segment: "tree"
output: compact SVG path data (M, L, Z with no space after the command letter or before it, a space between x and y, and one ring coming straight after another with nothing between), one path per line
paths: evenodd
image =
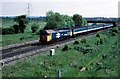
M74 21L73 21L72 17L71 17L67 15L63 15L63 17L65 21L66 24L64 25L67 27L74 27L75 25Z
M50 11L46 13L47 17L46 15L46 21L47 23L44 29L57 29L69 27L74 26L74 22L70 16L66 15L60 15L60 14L56 12L55 13L52 11Z
M28 21L26 17L26 15L21 15L19 16L14 19L18 24L18 31L19 29L20 33L24 33L24 31L26 27L26 23L28 23Z
M84 26L88 25L86 19L82 18L82 26Z
M55 29L62 28L65 24L62 16L58 13L57 12L55 13L51 11L50 11L46 13L47 17L46 15L46 21L47 23L44 29Z
M14 32L15 34L19 33L19 26L15 24L13 27L14 28Z
M81 26L82 24L82 16L78 14L74 14L73 17L73 21L75 22L75 26Z
M75 14L74 13L72 20L73 18L74 23L75 21L75 26L83 26L87 25L87 21L81 16L83 15Z

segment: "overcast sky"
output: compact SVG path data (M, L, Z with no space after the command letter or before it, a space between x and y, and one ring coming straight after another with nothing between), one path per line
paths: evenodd
M119 0L2 0L0 3L1 6L0 11L0 16L15 16L23 14L26 14L27 12L27 4L29 1L30 5L30 11L31 9L30 15L33 16L45 16L46 12L50 10L55 11L53 12L58 12L62 14L72 15L76 13L80 14L84 17L118 17L118 4Z

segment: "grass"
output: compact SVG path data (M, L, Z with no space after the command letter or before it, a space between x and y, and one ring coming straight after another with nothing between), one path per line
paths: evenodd
M97 45L96 44L98 38L94 36L86 39L86 43L82 43L78 38L79 44L70 44L68 50L64 51L62 51L63 47L56 49L56 54L53 56L49 56L49 52L48 54L47 52L40 55L29 58L22 60L19 61L15 64L3 67L3 76L6 77L46 77L44 76L51 77L57 77L58 73L57 75L58 70L61 70L61 73L62 77L117 77L118 75L118 55L116 45L117 47L118 39L118 35L116 36L108 36L107 33L102 33L103 37L107 37L107 41L104 41L103 44ZM80 50L74 48L76 47L86 47L84 48L90 47L93 49L91 53L89 52L85 54ZM82 68L85 68L85 70L81 71ZM93 51L94 50L96 51Z
M31 25L34 23L38 23L39 24L39 28L37 32L39 32L39 30L43 28L45 26L46 22L37 20L29 20L29 24L28 22L27 26L25 30L25 33L21 34L23 33L15 34L1 35L0 34L0 38L1 36L2 38L0 42L0 46L5 46L13 44L22 43L27 41L38 40L39 39L39 35L33 34L31 29ZM7 28L14 25L15 23L13 19L2 19L2 28Z
M8 35L2 35L2 46L5 46L13 44L22 43L27 41L38 40L39 39L39 35L37 35L33 33L24 33L22 34L21 32L20 34L16 34Z
M1 27L2 27L6 28L14 25L15 23L13 19L2 19L2 26L0 26Z

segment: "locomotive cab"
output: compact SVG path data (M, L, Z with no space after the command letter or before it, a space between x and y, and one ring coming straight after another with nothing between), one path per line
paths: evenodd
M51 32L48 30L43 30L45 31L41 31L40 34L40 42L42 43L46 43L52 41L52 32Z

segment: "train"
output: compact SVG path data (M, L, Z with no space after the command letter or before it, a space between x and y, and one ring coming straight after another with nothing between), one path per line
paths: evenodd
M39 40L42 44L46 44L53 43L56 41L62 40L72 37L74 37L80 34L87 33L94 31L95 31L99 30L113 27L113 24L109 23L110 24L105 24L95 25L83 26L85 27L78 26L80 27L76 26L78 27L69 28L57 29L53 30L53 29L44 30L40 32L40 36Z

